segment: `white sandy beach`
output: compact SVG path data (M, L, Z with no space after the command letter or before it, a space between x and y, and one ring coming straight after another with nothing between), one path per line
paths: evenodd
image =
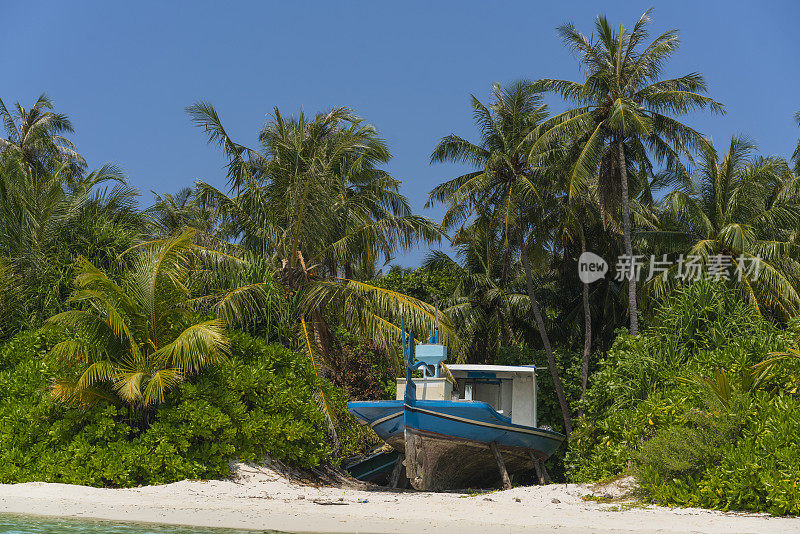
M521 487L506 491L470 496L455 494L401 492L316 486L287 478L272 468L238 465L236 476L229 480L213 481L185 481L167 485L127 489L103 489L59 484L33 483L0 486L0 512L78 518L86 518L264 530L269 529L291 532L399 533L450 532L473 534L530 532L595 533L613 532L662 533L678 532L729 533L800 533L800 518L777 518L753 514L723 513L692 509L673 509L658 507L632 507L620 502L603 504L581 499L587 494L619 496L623 491L617 486L600 488L581 485L554 484L544 487Z

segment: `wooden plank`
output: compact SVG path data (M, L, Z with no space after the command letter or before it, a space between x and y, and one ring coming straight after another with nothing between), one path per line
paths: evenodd
M405 458L403 454L400 454L395 465L390 477L390 488L398 488L399 483L401 478L401 475L404 474L404 462Z
M490 448L495 458L503 483L504 489L511 489L512 487L510 479L500 452L495 442L490 443Z

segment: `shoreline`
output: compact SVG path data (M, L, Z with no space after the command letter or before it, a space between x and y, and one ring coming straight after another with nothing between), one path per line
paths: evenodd
M602 486L567 484L526 487L475 495L394 491L365 486L359 489L313 485L287 478L275 469L238 464L231 480L183 481L166 485L124 489L109 489L38 482L0 486L0 513L72 519L98 520L285 532L397 534L450 531L466 534L541 532L554 530L571 534L617 532L653 533L657 532L754 533L800 532L800 518L771 517L761 514L718 512L698 509L646 506L619 501L604 503L582 500L589 495L619 498L627 491L624 482Z

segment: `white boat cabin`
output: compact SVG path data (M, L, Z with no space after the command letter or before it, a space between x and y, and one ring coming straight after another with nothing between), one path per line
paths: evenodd
M510 418L512 423L533 427L537 426L536 406L537 400L536 366L513 366L456 364L448 365L440 370L440 365L446 356L446 350L437 349L442 345L417 345L416 350L417 360L431 364L421 377L413 379L416 389L416 398L423 400L478 401L486 402L503 415ZM397 379L397 400L403 400L405 393L405 379Z

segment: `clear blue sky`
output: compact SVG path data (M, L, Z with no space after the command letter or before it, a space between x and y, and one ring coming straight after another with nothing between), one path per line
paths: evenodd
M275 105L285 114L316 111L343 105L352 107L381 130L395 155L388 170L403 181L403 192L420 211L429 189L464 169L428 163L429 155L439 138L451 132L475 138L468 98L470 93L485 99L491 83L543 77L579 78L575 62L554 33L555 26L570 20L586 33L591 32L594 17L601 12L630 27L646 8L655 5L653 34L676 27L681 30L682 48L668 67L672 76L700 70L706 76L712 96L726 105L727 116L696 115L685 119L722 145L736 132L754 137L764 153L790 155L800 133L791 116L800 109L800 54L797 33L800 4L787 1L551 2L204 2L187 0L171 2L42 1L1 3L0 60L0 97L8 104L20 100L28 106L45 90L73 121L77 133L72 137L93 168L108 160L122 166L147 205L152 198L149 191L170 192L201 179L222 185L224 162L216 149L206 145L202 132L190 125L183 108L198 99L208 100L217 107L229 132L242 143L254 145L258 131ZM414 250L398 259L398 263L414 266L424 254ZM438 220L442 210L425 210L424 214Z

